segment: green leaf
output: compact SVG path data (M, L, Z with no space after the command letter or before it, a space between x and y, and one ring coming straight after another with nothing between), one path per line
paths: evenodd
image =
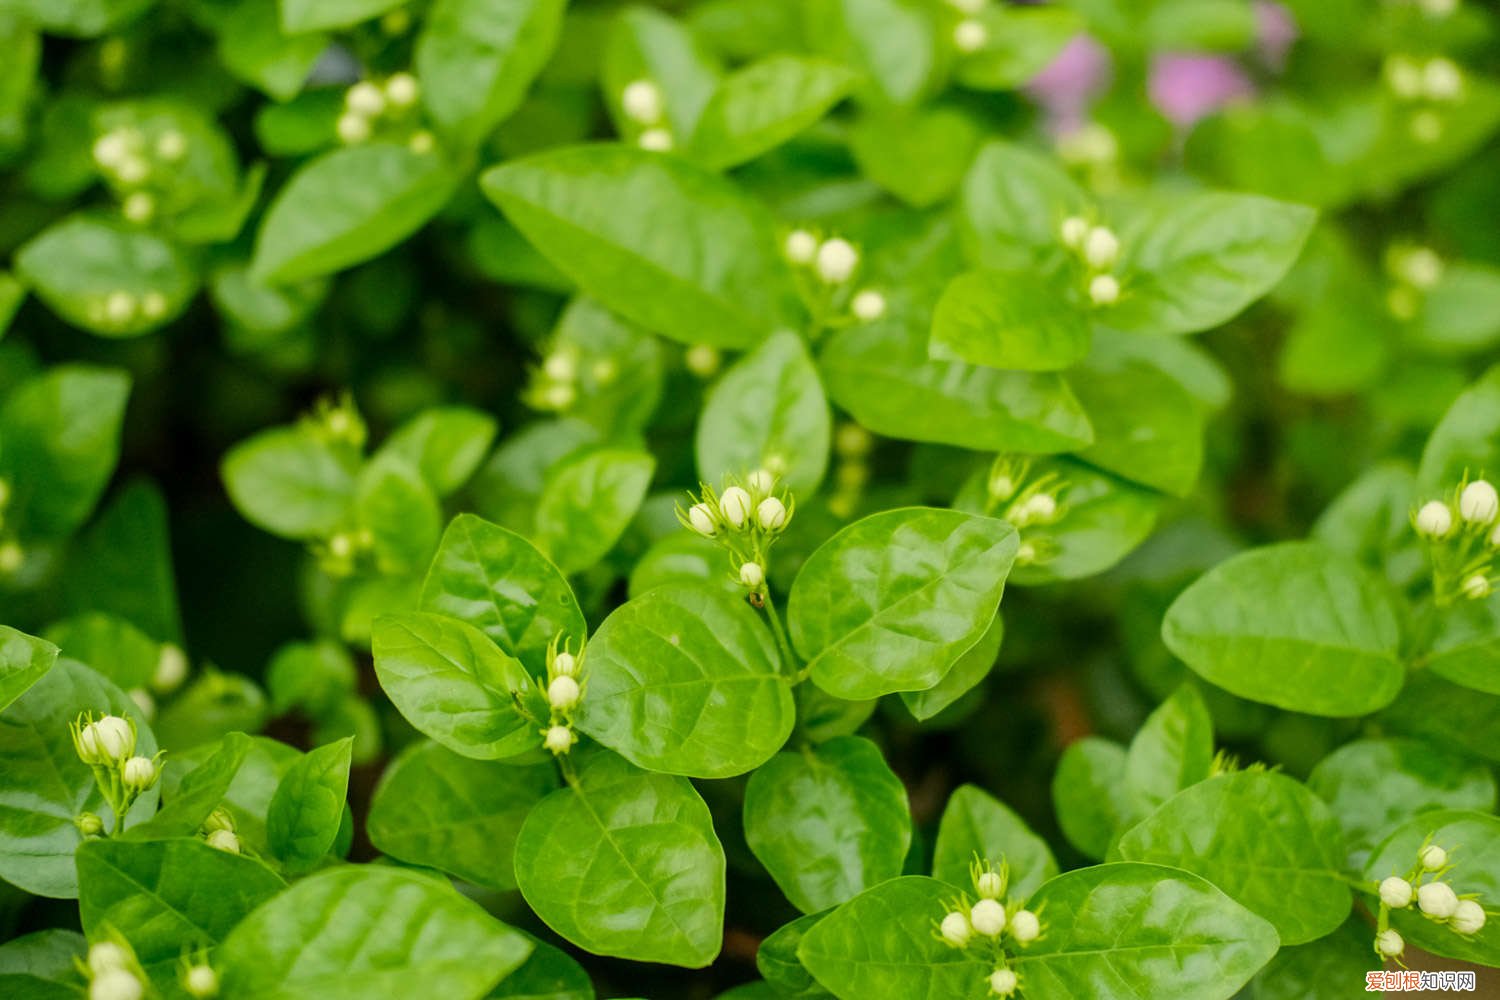
M102 613L86 613L52 624L45 635L70 658L86 664L124 690L147 689L160 660L162 646L125 620Z
M1100 990L1115 990L1115 985L1155 1000L1228 1000L1278 951L1276 929L1202 879L1182 870L1126 862L1070 871L1046 883L1027 904L1047 921L1044 934L1013 962L1029 1000L1068 1000Z
M566 0L437 0L427 12L414 50L414 65L423 87L423 103L436 125L463 145L476 146L520 106L532 82L551 56L562 26Z
M595 1000L595 993L589 975L575 960L562 950L538 940L532 939L533 950L524 963L506 978L487 995L487 1000Z
M659 338L627 322L585 296L577 296L569 304L555 326L549 357L559 355L571 361L576 369L576 400L568 410L569 418L587 422L614 440L624 439L650 422L660 402L662 391L664 346ZM520 244L530 253L529 244Z
M312 749L301 757L283 776L270 803L266 820L268 837L272 850L289 872L310 871L332 850L345 811L353 744L352 736L333 743Z
M1189 586L1169 608L1162 627L1163 639L1171 651L1202 677L1240 697L1304 713L1336 717L1364 715L1392 702L1403 683L1404 671L1398 657L1399 639L1395 611L1381 583L1351 560L1315 543L1287 543L1254 549L1223 562Z
M16 271L44 303L68 322L105 337L124 338L139 336L158 328L181 313L198 288L197 273L177 246L155 233L89 215L71 215L42 232L16 252Z
M942 815L934 848L933 876L965 892L973 889L969 865L977 858L990 861L998 868L1002 861L1008 865L1010 876L1007 897L1021 901L1027 900L1044 882L1058 874L1058 866L1046 842L1034 833L1014 811L979 787L966 783L954 790Z
M444 497L456 492L470 478L489 452L498 428L497 420L483 412L465 407L454 406L426 409L400 426L384 443L376 457L386 454L399 456L416 468L434 493Z
M115 818L98 789L91 769L79 760L68 728L81 712L107 713L132 719L138 731L136 754L151 757L157 750L155 739L135 703L108 680L75 661L63 657L0 715L0 759L4 759L6 780L0 784L0 878L34 895L56 898L75 898L79 892L73 854L83 838L74 824L75 817L86 811L99 815L108 831L115 828ZM142 822L155 813L159 792L155 787L141 794L127 816L127 827Z
M533 809L522 828L516 847L516 880L528 904L549 927L573 943L595 954L699 968L712 962L721 947L725 884L725 859L705 804L686 778L642 772L619 757L603 753L587 763L570 786L552 793Z
M225 735L211 755L188 773L169 790L163 789L163 807L148 820L127 831L127 838L135 840L159 840L197 835L203 823L229 796L232 785L254 744L244 733L234 732Z
M1249 194L1199 193L1163 202L1144 213L1146 220L1139 230L1122 232L1126 275L1121 300L1108 313L1108 324L1122 330L1156 334L1194 333L1226 322L1277 285L1298 257L1316 219L1315 209Z
M291 34L332 29L349 28L375 17L400 4L400 0L278 0L282 27L286 33Z
M534 805L559 786L555 767L549 763L527 766L473 760L431 742L420 742L406 749L390 764L375 791L366 825L371 841L380 851L407 863L440 869L475 885L504 890L515 888L514 849L522 824Z
M77 965L85 959L88 944L81 934L68 930L53 929L34 932L10 939L0 946L0 989L10 1000L79 1000L87 995L87 981Z
M514 756L536 747L540 738L535 728L518 711L513 698L530 690L533 682L520 662L502 651L478 629L463 622L433 614L413 613L376 619L372 635L372 650L379 683L401 714L421 732L459 754L481 760Z
M1030 270L1043 261L1061 258L1060 228L1064 219L1087 212L1088 197L1053 158L1003 141L993 141L981 150L964 182L960 207L966 245L971 256L991 268Z
M1341 826L1348 849L1350 868L1362 870L1372 848L1396 825L1411 816L1439 809L1466 809L1485 812L1495 809L1496 783L1491 771L1483 765L1414 739L1361 739L1346 744L1320 761L1308 777L1307 786L1327 803Z
M631 571L628 583L628 596L633 599L658 586L674 583L693 583L714 588L728 595L738 597L744 594L743 586L726 571L724 551L715 540L684 532L667 536L656 542L639 557Z
M1424 293L1415 332L1417 341L1444 353L1480 351L1493 346L1500 333L1500 269L1491 266L1457 261L1445 264L1440 281Z
M304 424L266 429L233 447L224 458L220 471L232 502L246 519L272 534L299 540L321 538L338 529L355 497L356 485L350 459Z
M614 547L643 500L655 469L655 459L643 452L601 448L577 458L550 473L537 505L534 537L539 548L547 553L563 573L575 573L596 564Z
M954 445L975 450L1038 453L1069 451L1088 444L1094 436L1087 417L1065 381L1055 373L1014 372L928 359L928 321L903 317L894 303L883 321L841 330L827 339L818 359L830 398L871 431L894 438Z
M818 1000L832 996L817 983L798 957L798 949L807 931L827 915L827 911L800 916L773 932L762 940L756 954L756 967L768 984L776 990L778 997L796 1000Z
M358 1000L375 996L440 996L457 1000L477 1000L500 979L520 965L532 950L527 937L502 924L444 882L421 873L370 865L339 867L313 875L286 890L242 921L222 944L218 954L224 996L276 1000Z
M0 272L0 339L4 338L16 313L25 299L27 292L26 287L8 272Z
M0 407L0 475L11 487L11 496L5 511L5 528L24 537L51 539L66 537L85 521L99 500L118 461L120 432L131 381L122 371L82 365L59 365L18 385Z
M905 788L886 763L878 746L863 737L841 736L825 743L776 755L752 775L744 793L744 832L750 848L791 902L806 914L841 904L865 890L900 874L911 840L911 821Z
M949 510L904 508L871 515L845 528L811 554L791 587L787 618L794 645L807 660L810 676L825 692L854 701L903 690L924 690L938 683L963 653L979 641L993 619L1018 545L1015 529L1004 522Z
M937 304L928 354L934 359L966 362L1001 369L1035 371L1053 371L1069 368L1087 355L1091 337L1088 315L1045 280L1030 272L984 270L965 272L952 280Z
M1408 815L1373 851L1363 869L1365 879L1374 883L1392 874L1404 876L1414 867L1419 850L1429 842L1449 850L1453 869L1442 876L1459 894L1477 894L1478 902L1488 910L1500 893L1500 818L1476 811L1449 809ZM1445 925L1425 918L1414 905L1408 910L1391 911L1392 924L1408 943L1440 956L1475 962L1487 966L1500 965L1500 926L1491 918L1476 935L1460 935Z
M940 106L909 109L864 109L850 131L850 148L862 175L914 208L928 208L950 197L960 185L982 136L972 116L956 107Z
M182 634L166 502L159 488L146 480L134 480L117 492L71 547L63 587L71 611L100 611L128 620L156 640L180 643Z
M1490 470L1500 471L1500 365L1493 367L1455 399L1431 434L1424 449L1418 475L1418 485L1423 498L1439 496L1452 489L1467 472L1476 475L1485 474Z
M242 756L229 747L238 740L233 734L221 741L209 742L169 755L164 761L161 792L169 807L157 816L171 813L171 825L162 831L165 836L197 834L199 825L190 821L191 812L203 808L202 818L206 818L213 808L222 806L231 816L243 850L262 857L271 855L264 820L281 778L302 755L295 749L270 737L252 736ZM192 801L193 809L173 807L173 800ZM142 824L141 839L149 835L146 824Z
M413 234L447 203L459 179L449 164L436 154L417 154L400 145L375 143L333 150L300 167L280 191L268 209L256 238L252 275L256 280L285 284L335 272L374 257Z
M808 5L807 37L867 75L880 99L900 105L912 105L935 84L940 65L937 35L937 20L930 8L916 0L815 0Z
M1500 694L1500 595L1483 600L1465 600L1436 612L1437 620L1432 638L1422 659L1428 669L1438 675L1463 686L1493 694Z
M82 844L77 853L80 916L85 933L97 940L109 927L123 935L156 988L175 996L184 947L213 948L250 912L284 888L284 881L258 860L213 848L199 838L134 842L101 839Z
M787 330L774 334L740 360L710 390L699 419L695 447L699 475L705 481L718 483L725 474L741 476L760 468L772 469L798 496L808 496L815 492L826 470L831 437L831 419L818 372L800 336Z
M1124 776L1133 813L1144 817L1180 791L1209 777L1214 757L1213 723L1202 697L1191 683L1185 683L1155 709L1137 732L1127 751Z
M599 74L606 105L618 133L632 139L647 127L625 112L622 95L629 84L641 79L657 85L665 118L661 124L677 139L685 140L693 134L703 110L718 86L720 73L718 62L697 34L669 14L642 4L631 4L616 14L605 45Z
M320 718L336 709L338 705L355 692L358 681L357 669L348 651L339 643L325 638L311 642L288 643L278 648L266 670L265 679L271 698L272 711L279 715L300 707L311 718Z
M1125 778L1127 751L1116 743L1096 736L1087 736L1068 744L1060 760L1052 784L1052 796L1059 825L1068 842L1082 853L1096 860L1105 858L1116 834L1129 820L1131 809Z
M920 721L933 718L982 683L994 666L1003 640L1004 627L1002 618L998 613L979 641L960 657L940 682L924 691L900 691L900 696L913 716Z
M466 513L455 517L443 535L422 590L421 609L461 620L482 630L499 648L522 661L534 674L544 670L548 645L556 635L580 643L587 635L587 625L568 582L555 565L522 536Z
M855 76L846 66L825 59L783 54L767 56L740 69L721 81L700 115L688 146L690 155L713 169L725 169L749 161L783 144L818 121L846 96Z
M577 715L578 728L641 767L654 771L708 778L726 777L750 771L765 762L787 739L796 717L791 691L770 633L744 602L696 585L664 585L620 606L604 621L587 647L584 697Z
M8 626L0 625L0 712L10 705L50 670L57 660L59 649L53 643L26 634Z
M1380 963L1371 946L1371 929L1356 915L1333 934L1308 944L1283 949L1254 979L1253 992L1254 1000L1305 1000L1309 997L1348 995L1351 989L1363 991L1366 973L1379 967Z
M437 497L415 465L399 454L383 451L368 462L360 471L355 488L354 510L360 526L369 530L378 567L387 574L406 574L416 572L427 565L438 544L443 527L441 506Z
M330 40L323 34L309 33L287 36L282 33L280 17L275 5L259 0L236 0L216 26L217 53L226 70L278 101L290 101L300 93L318 59L327 48Z
M1176 495L1185 496L1195 486L1203 461L1204 416L1195 399L1175 379L1147 361L1129 353L1105 347L1068 374L1068 381L1080 401L1094 429L1094 442L1078 452L1080 458L1130 480Z
M1121 837L1116 848L1121 859L1173 866L1198 874L1274 925L1284 945L1308 943L1331 932L1349 916L1352 899L1341 874L1345 852L1339 825L1327 806L1300 783L1282 774L1250 771L1215 776L1185 789Z
M975 53L961 54L955 67L955 77L963 86L980 90L1012 90L1028 82L1049 65L1071 39L1083 29L1083 22L1076 11L1050 7L1014 9L1008 6L988 5L977 18L987 30L987 43Z
M481 186L531 242L582 289L610 309L648 329L688 344L706 343L722 347L746 347L758 342L772 330L797 325L791 276L781 258L773 224L763 209L725 180L674 157L617 146L585 146L546 152L494 168L481 175ZM661 232L673 232L673 240L659 239Z

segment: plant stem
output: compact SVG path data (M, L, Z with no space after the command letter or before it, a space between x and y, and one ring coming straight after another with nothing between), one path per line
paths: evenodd
M764 592L765 600L763 609L771 628L783 661L783 671L801 678L799 671L801 664L790 644L784 627L768 586Z

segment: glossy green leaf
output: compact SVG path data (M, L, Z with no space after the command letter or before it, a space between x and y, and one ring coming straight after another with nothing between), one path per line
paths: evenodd
M1352 899L1341 874L1346 852L1338 823L1326 805L1296 780L1277 773L1250 771L1216 776L1185 789L1120 838L1116 850L1124 860L1167 865L1196 873L1274 925L1284 945L1308 943L1331 932L1349 916Z
M965 272L952 280L938 303L934 317L929 353L933 359L966 362L1001 369L1035 371L1055 371L1070 367L1087 355L1090 342L1089 315L1050 283L1029 272L982 270Z
M1133 738L1127 752L1124 777L1133 814L1144 817L1180 791L1209 777L1214 757L1213 726L1209 711L1197 689L1190 683L1181 686L1151 713Z
M587 648L584 698L577 714L577 727L639 766L655 771L699 777L726 777L755 769L782 747L796 718L790 685L784 673L770 632L743 601L694 585L669 585L656 588L618 608L603 622Z
M814 0L809 4L807 36L868 76L879 98L901 105L911 105L933 86L940 64L938 52L938 22L933 10L916 0Z
M960 209L966 243L972 256L990 268L1029 269L1041 261L1061 254L1060 227L1065 218L1085 213L1088 202L1082 190L1053 159L1013 144L996 141L986 145L975 160L964 183Z
M59 648L46 640L31 636L8 626L0 625L0 711L4 710L46 674L56 662Z
M665 346L659 338L626 321L585 296L575 297L559 318L553 334L549 357L561 355L576 369L574 385L578 397L568 411L570 419L584 421L617 440L645 426L653 417L661 400Z
M786 330L772 335L753 351L741 358L709 392L699 421L694 449L700 478L715 484L726 475L743 476L761 467L776 471L785 485L801 497L814 493L826 470L831 437L831 417L818 372L800 336Z
M862 109L861 117L851 127L850 148L863 175L912 207L927 208L950 197L962 182L981 139L980 128L972 116L959 108L941 105L911 109Z
M624 147L592 146L550 151L494 168L481 176L482 187L525 236L587 293L612 310L646 328L685 343L741 348L758 342L773 330L795 324L791 285L770 218L733 185L679 159ZM662 231L676 234L670 242L657 238Z
M515 693L528 691L533 682L520 662L495 646L479 629L460 621L422 612L377 619L372 636L373 661L381 686L404 717L421 732L457 753L477 759L494 759L517 755L535 747L540 740L535 728L516 710Z
M1371 929L1355 916L1333 934L1304 945L1282 948L1277 955L1256 977L1252 985L1254 1000L1305 1000L1309 997L1355 995L1353 991L1364 992L1365 974L1381 965L1371 946Z
M693 132L689 148L690 155L714 169L725 169L752 159L780 145L817 122L846 95L855 76L848 68L830 60L778 53L756 61L723 79L705 106Z
M476 1000L529 955L530 943L525 936L501 924L446 883L425 874L378 866L343 866L312 875L259 908L234 928L217 953L224 996L283 1000L353 1000L375 996L431 995Z
M1170 376L1140 358L1105 348L1067 374L1069 383L1087 413L1095 434L1092 444L1078 452L1079 457L1127 479L1182 497L1191 491L1197 480L1203 461L1203 410L1186 390Z
M969 865L977 858L989 861L997 868L1005 862L1010 876L1006 898L1022 901L1028 899L1045 882L1057 874L1058 866L1048 845L1010 808L977 786L966 784L954 790L943 813L934 847L933 876L965 892L973 891Z
M532 939L533 950L524 963L507 977L487 995L487 1000L594 1000L596 995L589 976L577 962L562 950L539 940Z
M304 424L268 429L233 447L223 459L221 473L231 500L244 517L270 533L296 539L312 539L330 534L339 526L355 497L356 485L350 459Z
M1115 836L1129 820L1131 809L1125 778L1127 751L1119 745L1097 736L1086 736L1069 744L1060 759L1052 784L1053 803L1060 827L1068 842L1089 857L1100 861L1105 857Z
M575 573L594 565L614 547L643 500L656 467L651 455L635 451L603 449L585 454L552 471L537 503L535 537L538 548L547 553L563 573Z
M115 818L96 786L93 771L79 760L68 727L84 711L130 717L138 731L136 754L152 757L157 749L154 737L134 702L104 677L64 657L0 714L0 759L4 759L6 780L0 784L0 878L34 895L65 899L77 897L78 886L73 854L83 839L73 821L83 811L98 814L108 830L115 828ZM139 824L155 813L159 792L155 787L141 794L127 817L127 825Z
M1500 469L1500 440L1496 437L1500 426L1500 365L1490 369L1456 398L1432 432L1424 449L1418 475L1418 484L1424 498L1443 495L1462 479L1466 472L1477 475L1483 470Z
M100 611L126 619L157 640L181 643L182 632L166 502L160 489L148 481L136 479L118 491L77 538L69 553L70 566L87 567L87 572L68 571L64 584L67 603L71 611Z
M521 104L533 80L552 55L562 24L566 0L438 0L428 11L414 53L415 68L423 86L423 103L436 125L464 144L477 145L501 122L511 115Z
M801 916L777 929L762 940L756 954L756 965L766 983L776 990L778 996L798 1000L813 1000L830 997L830 993L817 984L798 956L798 949L807 931L827 915L826 911Z
M614 754L602 754L585 764L574 783L546 797L528 816L516 845L516 879L528 904L549 927L580 947L597 954L697 968L708 965L720 951L724 910L725 860L706 806L686 778L642 772Z
M154 985L168 995L178 995L177 983L184 945L211 949L219 944L242 918L284 888L283 880L258 860L211 847L199 837L141 842L97 840L82 844L77 853L80 916L85 932L96 939L109 927L123 935Z
M356 480L353 510L361 527L369 530L377 564L383 573L398 574L417 572L427 565L438 543L443 527L440 501L417 467L404 457L394 452L382 452L365 464Z
M88 944L81 934L70 930L52 929L25 934L11 939L0 946L0 991L13 1000L78 1000L86 995L87 981L77 964L85 958Z
M634 120L623 108L623 93L630 83L640 80L653 82L660 92L664 127L679 141L692 136L703 110L717 89L721 73L718 61L696 33L668 13L643 4L632 4L621 9L614 18L605 45L599 75L605 102L618 133L628 137L637 136L647 125Z
M1004 634L1002 617L998 614L979 641L961 656L937 684L925 690L900 692L900 697L917 720L927 720L937 715L982 683L995 665Z
M811 679L829 693L853 700L904 690L923 690L938 683L963 653L979 641L993 619L1018 543L1014 529L1004 522L949 510L904 508L873 515L843 529L808 558L792 587L787 617L793 643L808 662Z
M289 36L282 33L280 15L276 5L258 0L240 0L230 5L217 25L217 55L229 72L279 101L290 101L301 91L314 65L328 46L328 38L320 33L312 32Z
M302 166L280 190L266 213L257 236L251 274L255 279L275 283L291 283L338 271L369 259L410 236L445 205L458 182L453 169L440 155L415 153L400 145L377 143L333 150Z
M554 564L522 536L469 514L461 514L450 523L442 538L422 590L421 609L455 618L480 629L504 651L518 658L533 672L540 673L545 666L546 648L556 635L580 643L586 636L586 623L568 582Z
M1423 660L1427 668L1436 674L1460 685L1493 694L1500 694L1500 637L1500 595L1483 600L1464 600L1437 612L1437 623Z
M1075 870L1049 881L1029 900L1028 907L1044 915L1045 934L1013 962L1029 1000L1070 1000L1075 997L1112 995L1122 990L1160 1000L1228 1000L1278 951L1276 929L1204 880L1180 869L1125 862Z
M1396 615L1381 583L1352 561L1316 543L1288 543L1259 548L1231 558L1195 581L1168 610L1161 632L1168 647L1200 676L1241 697L1308 714L1339 717L1366 714L1390 703L1402 686L1404 672L1399 660Z
M127 831L126 837L137 840L164 840L169 838L194 836L199 833L203 823L229 796L232 785L254 744L250 737L237 731L225 735L209 756L162 793L162 807L153 817Z
M1395 826L1409 816L1440 809L1465 809L1486 812L1495 809L1496 783L1488 767L1414 739L1360 739L1346 744L1320 761L1308 777L1308 787L1328 804L1342 829L1352 869L1362 869L1371 850Z
M274 712L281 714L299 707L314 719L334 710L336 706L355 691L358 679L356 666L348 651L340 644L326 639L313 642L285 644L277 650L267 668L265 677Z
M390 453L400 456L417 469L433 492L440 496L446 496L458 490L473 474L488 453L497 431L497 423L494 418L480 411L463 406L428 408L403 424L383 444L378 454Z
M165 757L160 792L169 805L156 818L171 814L171 825L162 831L164 836L180 836L198 832L199 824L216 807L223 807L231 817L243 851L262 857L271 855L265 825L270 803L282 778L302 754L281 741L261 736L250 737L242 755L230 748L237 740L233 734L222 741L204 743ZM196 825L190 821L190 813L206 806ZM192 811L172 803L192 801ZM142 824L141 837L150 834L147 824Z
M373 18L398 5L400 0L278 0L282 27L289 34L351 27Z
M443 870L473 884L498 889L515 889L514 848L521 826L533 806L558 786L555 767L549 763L526 766L472 760L431 742L420 742L406 749L390 764L375 791L367 822L371 842L381 851L404 862Z
M283 776L271 801L267 815L267 835L273 852L289 871L306 871L317 865L333 847L346 807L353 741L352 736L306 752Z
M878 746L863 737L843 736L819 745L778 754L753 774L745 790L744 831L750 848L794 906L808 914L843 903L871 887L899 875L911 841L911 822L905 787L887 766Z
M1015 9L1004 5L989 5L981 10L978 20L987 30L987 43L976 52L960 55L955 70L956 79L966 87L982 90L1007 90L1017 88L1028 82L1051 63L1065 46L1084 26L1076 11L1052 7Z
M160 661L162 647L127 621L111 615L100 613L85 613L55 623L48 628L46 635L67 657L84 663L125 690L147 689Z

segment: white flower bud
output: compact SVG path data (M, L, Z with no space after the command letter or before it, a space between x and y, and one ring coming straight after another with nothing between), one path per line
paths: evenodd
M964 948L972 937L972 931L967 918L963 913L956 911L946 913L940 924L940 933L946 943L957 948Z
M188 670L188 662L184 651L174 643L165 643L161 648L151 680L152 687L159 693L165 694L176 690L186 678Z
M345 113L338 118L335 126L336 134L340 141L346 145L357 145L365 142L371 137L372 129L368 119L357 114L351 113Z
M764 583L765 577L764 568L760 563L752 561L741 564L739 575L740 580L743 585L752 589L758 588Z
M706 503L700 502L692 506L688 512L689 522L694 531L705 537L713 537L717 530L714 514L710 506Z
M1399 274L1406 282L1419 289L1430 289L1437 285L1443 276L1444 265L1440 256L1429 247L1416 247L1407 251L1400 259Z
M128 156L115 167L115 174L118 180L127 185L138 185L144 182L150 175L151 171L150 164L143 158L136 156Z
M1400 909L1409 906L1412 900L1414 892L1412 885L1405 879L1394 875L1384 879L1379 886L1379 895L1383 903L1390 907Z
M1087 220L1079 216L1071 216L1064 219L1060 228L1061 239L1064 245L1070 249L1081 250L1090 230L1090 226Z
M80 834L85 838L101 836L104 832L104 825L102 820L97 814L90 812L84 812L75 817L74 823Z
M187 153L187 142L185 136L179 131L175 129L168 129L160 134L156 141L155 148L156 155L164 161L171 162L179 160Z
M955 25L953 32L953 42L956 49L962 53L973 53L983 49L989 40L989 31L982 22L971 18L966 18Z
M1018 943L1024 945L1036 940L1040 935L1041 931L1038 917L1031 911L1024 909L1015 912L1010 919L1011 934Z
M98 165L111 171L116 170L131 154L131 144L127 134L121 131L113 131L100 136L95 142L92 148L92 155Z
M329 552L335 559L344 560L350 558L354 554L355 542L352 536L346 532L341 532L330 537L327 544Z
M1017 566L1027 566L1036 562L1038 554L1034 544L1028 541L1023 541L1018 546L1015 558L1015 562Z
M1417 898L1418 906L1424 914L1439 919L1447 919L1455 913L1458 903L1457 895L1449 884L1442 882L1430 882L1417 888Z
M114 969L129 969L131 962L131 957L127 951L117 943L110 941L102 941L89 946L86 960L89 971L96 976Z
M219 993L219 977L211 966L200 964L189 967L183 975L183 988L196 1000L210 1000Z
M240 843L234 831L227 829L215 829L208 833L206 840L209 846L228 853L240 853Z
M580 688L578 683L572 676L560 675L553 678L548 687L548 700L553 709L559 711L568 711L577 705L580 695Z
M144 688L131 688L127 694L140 710L142 714L148 721L154 718L156 713L156 702L150 692Z
M436 146L436 137L431 131L423 129L413 133L408 140L407 146L410 151L418 155L425 155L432 152Z
M144 995L144 986L131 971L122 968L109 970L93 978L89 987L89 1000L140 1000Z
M345 96L345 106L350 113L365 118L372 118L381 115L386 107L386 97L380 88L370 81L360 81L349 88Z
M1110 274L1100 274L1091 278L1088 287L1088 293L1091 303L1097 306L1109 306L1117 303L1120 295L1120 285L1118 279Z
M384 90L384 96L392 107L400 109L408 108L415 104L418 98L420 90L417 79L411 74L407 72L398 72L389 77L385 83Z
M756 514L759 525L764 531L773 532L782 530L787 522L787 511L782 501L775 497L767 497L758 505Z
M993 970L988 980L991 991L996 995L1002 997L1010 997L1018 990L1019 982L1017 973L1007 967Z
M1445 867L1448 862L1447 852L1440 846L1433 844L1422 849L1419 853L1419 862L1424 870L1431 871L1436 871Z
M752 508L752 502L749 493L741 487L732 486L724 490L719 499L719 510L721 515L732 528L739 529L744 526Z
M783 250L787 259L794 264L805 265L812 262L817 253L818 247L817 238L809 231L798 229L788 234L784 242Z
M90 766L105 763L106 759L100 750L97 737L97 729L91 724L82 727L78 733L77 744L75 748L82 762Z
M559 651L554 657L552 668L554 675L560 677L576 677L578 672L577 661L573 654L565 651Z
M1101 270L1111 268L1119 257L1120 245L1118 238L1112 230L1103 226L1096 226L1089 231L1083 246L1083 257L1090 267Z
M576 377L577 371L576 359L569 351L554 351L543 360L543 370L548 377L560 381L567 381Z
M1004 890L1004 884L999 873L992 871L983 871L975 880L975 888L980 897L987 899L998 899Z
M752 492L763 494L767 493L775 486L775 475L767 469L760 468L751 472L747 478L747 485Z
M1409 56L1393 55L1386 59L1383 69L1383 73L1388 87L1398 97L1409 100L1419 97L1423 89L1423 70Z
M638 139L638 143L641 148L649 151L662 152L671 150L674 146L674 141L671 133L663 127L653 127L642 132Z
M1481 479L1470 483L1461 492L1458 503L1460 516L1469 523L1480 525L1488 525L1495 520L1500 510L1500 498L1494 486L1485 480Z
M970 922L976 932L987 937L997 937L1005 928L1006 920L1004 907L995 899L981 899L972 906L969 915Z
M1440 539L1448 534L1453 524L1452 514L1447 504L1440 501L1430 501L1418 510L1415 520L1415 529L1420 536L1433 539Z
M122 203L121 211L123 216L132 223L143 224L149 221L155 213L156 205L154 197L150 193L143 191L137 191L128 195Z
M25 553L19 544L14 541L6 541L0 544L0 574L13 574L20 570L25 561Z
M136 300L128 291L118 290L108 294L105 299L104 308L105 317L111 324L120 325L128 323L135 317L137 306Z
M220 830L234 831L234 824L232 816L223 806L214 809L203 823L203 829L209 833Z
M546 729L544 737L544 747L555 755L567 754L576 741L576 736L570 727L561 725L555 725Z
M546 408L558 411L566 410L573 405L577 397L577 390L571 383L559 382L547 386L543 395L543 402Z
M819 246L816 257L816 265L817 271L822 280L830 284L841 284L849 280L859 264L859 253L851 243L841 238L835 237L825 241Z
M1439 57L1428 60L1422 71L1422 91L1428 99L1436 102L1453 101L1462 95L1464 82L1462 73L1458 66L1450 59Z
M887 308L885 298L881 292L871 289L865 289L855 295L851 303L851 310L855 317L866 322L872 322L883 317Z
M1451 920L1451 927L1455 932L1466 935L1471 935L1480 931L1485 925L1487 916L1483 908L1474 900L1465 899L1458 902Z
M1431 18L1438 19L1450 16L1457 10L1459 0L1418 0L1418 5L1425 15Z
M121 779L126 788L138 791L145 791L154 785L158 776L158 771L153 761L149 758L141 756L134 756L125 761L121 769Z
M135 749L136 737L134 729L126 719L107 714L89 727L93 732L97 747L101 756L107 760L117 762L124 761L131 757Z
M621 96L621 107L628 118L642 125L653 125L661 121L663 113L663 102L661 90L652 80L640 79L632 82L625 87Z
M1401 935L1394 929L1388 929L1376 935L1375 944L1376 949L1379 954L1386 957L1398 957L1404 952L1404 941Z
M1022 501L1011 514L1012 523L1019 527L1037 523L1048 523L1057 515L1057 501L1050 493L1036 493Z
M710 345L698 344L689 348L685 355L685 362L689 371L700 378L708 378L717 372L721 362L721 356L718 350Z
M1461 585L1461 591L1466 598L1473 600L1481 600L1487 598L1492 590L1489 580L1481 574L1473 574L1465 579Z

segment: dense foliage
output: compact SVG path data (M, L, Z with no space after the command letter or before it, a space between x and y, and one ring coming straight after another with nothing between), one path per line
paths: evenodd
M701 0L0 0L0 996L30 1000L706 997L861 999L1343 997L1429 973L1487 981L1500 957L1500 833L1494 770L1500 755L1500 447L1500 15L1473 0Z

